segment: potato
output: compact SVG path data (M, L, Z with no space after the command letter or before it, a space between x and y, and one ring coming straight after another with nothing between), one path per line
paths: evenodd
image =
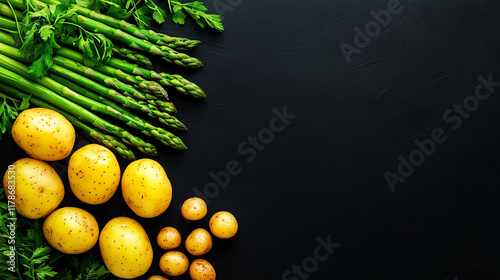
M147 280L168 280L168 279L162 276L158 275L152 275L154 276L150 276Z
M181 236L178 230L172 227L164 227L159 233L157 237L157 242L159 246L163 249L164 249L168 250L177 248L181 243Z
M226 211L220 211L212 216L209 222L209 227L212 233L215 236L221 239L226 239L230 238L234 236L238 230L238 224L236 218L230 213Z
M148 236L145 230L138 222L131 218L125 217L116 217L109 221L102 230L99 239L99 244L101 255L108 270L117 277L129 279L138 277L144 275L152 265L153 257L153 250Z
M195 259L191 264L189 270L190 275L192 279L193 280L215 280L216 278L216 273L214 267L207 261L203 259Z
M43 108L32 108L21 112L14 122L12 129L12 137L19 147L27 153L30 157L41 160L48 161L55 161L63 159L69 155L73 148L75 140L75 130L71 123L64 117L55 111Z
M187 251L191 254L195 256L199 256L205 254L211 250L212 246L212 239L210 233L206 230L202 228L198 228L193 230L186 239L185 243L185 247Z
M171 184L162 166L157 162L151 159L141 159L130 163L124 171L121 183L123 198L132 211L140 217L149 218L155 217L163 213L169 207L172 197L172 189Z
M207 212L207 206L203 199L197 197L193 197L186 200L183 204L181 208L181 215L188 220L193 220L191 221L199 220L206 216Z
M167 251L161 258L159 264L161 270L166 274L170 276L179 276L183 274L188 270L189 266L189 261L187 257L184 253L177 251Z
M97 243L99 235L99 226L94 216L88 212L82 209L74 207L63 207L50 214L45 220L43 224L43 232L46 239L51 246L64 253L69 254L78 254L83 253L89 250Z
M103 203L109 200L115 193L119 185L121 172L119 164L115 156L112 151L105 147L97 144L90 144L82 147L73 153L69 161L68 170L68 176L71 189L77 198L83 202L94 205Z
M65 191L64 186L59 176L53 168L47 163L40 160L29 158L23 158L10 165L3 178L3 184L5 189L5 193L8 199L14 201L16 210L22 216L32 219L37 219L45 217L55 210L64 198Z

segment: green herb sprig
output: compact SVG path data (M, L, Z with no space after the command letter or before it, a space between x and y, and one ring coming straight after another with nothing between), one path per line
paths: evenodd
M21 103L17 100L3 94L0 94L0 96L3 100L0 106L0 140L2 140L2 135L7 131L10 137L11 133L11 129L13 125L12 121L16 119L20 112L28 108L30 104L29 103L29 98L24 98Z

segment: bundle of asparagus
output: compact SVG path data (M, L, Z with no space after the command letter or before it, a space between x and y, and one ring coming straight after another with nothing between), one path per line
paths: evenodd
M159 56L162 60L179 66L193 68L203 66L199 60L182 52L197 46L199 41L169 36L144 29L125 21L78 6L71 0L60 1L54 0L0 0L0 92L18 100L30 96L30 104L58 111L77 127L87 132L100 143L115 151L119 155L128 160L136 159L132 147L149 156L157 156L157 150L154 145L118 126L103 119L102 115L112 117L174 149L187 149L182 140L168 130L185 130L186 126L172 115L177 112L164 87L172 87L182 94L198 98L207 98L202 89L180 75L155 72L148 54ZM158 126L146 121L145 116L158 121ZM122 107L137 110L137 114Z

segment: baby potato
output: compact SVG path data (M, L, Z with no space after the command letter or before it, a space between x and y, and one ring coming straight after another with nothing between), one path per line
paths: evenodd
M155 217L163 213L169 207L172 197L172 189L171 184L162 166L157 162L151 159L141 159L133 162L128 165L123 174L121 184L123 197L126 203L134 213L143 218L150 218Z
M191 264L189 270L190 275L192 279L193 280L215 280L216 278L216 273L214 267L207 261L203 259L195 259Z
M181 243L181 236L179 232L176 228L172 227L164 227L159 233L157 237L157 242L159 246L163 249L164 249L168 250L177 248Z
M73 148L75 140L75 130L71 123L63 116L55 111L43 108L32 108L21 112L14 122L12 129L12 137L19 147L27 153L30 157L41 160L48 161L55 161L64 159L69 155Z
M105 147L97 144L90 144L82 147L73 153L69 161L68 170L68 176L71 189L77 198L83 202L94 205L103 203L109 200L114 194L119 186L121 171L118 161L112 151Z
M195 256L199 256L205 254L211 250L212 246L212 239L210 233L206 230L202 228L198 228L193 230L186 239L185 243L185 247L187 251L191 254Z
M197 197L193 197L186 200L183 204L181 208L181 212L184 218L188 220L193 220L191 221L199 220L206 216L207 212L207 206L203 199Z
M45 220L43 224L43 232L45 237L51 246L64 253L69 254L78 254L86 252L92 248L97 243L99 235L99 229L98 224L94 216L90 213L82 209L74 207L63 207L50 214Z
M125 217L116 217L109 221L102 230L99 239L99 245L101 254L105 264L109 271L117 277L129 279L138 277L144 275L152 265L153 259L153 250L148 236L145 230L138 222L131 218Z
M230 212L224 211L220 211L212 216L209 222L209 227L212 233L215 236L221 239L227 239L233 237L237 233L238 229L238 224L236 219Z
M65 192L64 185L56 171L47 163L40 160L29 158L23 158L10 165L3 178L3 183L5 190L6 197L15 203L16 211L21 215L30 219L37 219L45 217L55 210L64 198Z
M152 275L154 276L150 276L147 280L168 280L168 279L162 276L158 275Z
M161 258L159 264L161 270L166 274L170 276L179 276L183 274L188 270L189 266L189 261L187 257L184 253L177 251L167 251Z

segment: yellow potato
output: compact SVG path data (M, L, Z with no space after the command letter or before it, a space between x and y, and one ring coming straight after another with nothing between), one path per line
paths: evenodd
M14 202L16 210L22 216L32 219L37 219L45 217L55 210L64 198L65 191L64 186L59 176L53 168L45 162L40 160L29 158L24 158L16 161L14 164L10 165L3 178L3 183L7 199Z
M75 130L71 123L64 117L55 111L43 108L32 108L21 112L14 122L12 129L12 137L19 147L27 153L32 158L48 161L55 161L63 159L69 155L73 148L75 140Z
M159 246L163 249L164 249L168 250L177 248L181 243L181 236L178 230L172 227L164 227L159 233L157 237L157 242Z
M121 172L119 164L115 156L112 151L105 147L97 144L89 144L81 148L74 152L69 161L68 172L68 176L71 189L77 198L83 202L94 205L103 203L109 200L115 193L119 185Z
M99 229L97 221L92 214L82 209L74 207L63 207L50 214L45 220L43 226L43 232L46 239L51 246L64 253L69 254L78 254L83 253L91 249L97 242L99 235Z
M215 236L221 239L227 239L233 237L237 233L238 229L238 224L236 218L230 213L226 211L220 211L213 215L209 222L209 226L212 233Z
M172 197L172 189L171 184L162 166L157 162L151 159L140 159L129 164L123 174L121 183L123 198L132 211L140 217L149 218L155 217L163 213L169 207Z
M148 235L142 226L136 220L126 217L116 217L109 221L102 230L99 239L99 244L101 255L108 270L117 277L129 279L138 277L144 275L152 265L153 257L153 250Z
M214 267L207 261L203 259L195 259L191 264L189 270L190 275L192 279L193 280L215 280L216 278L216 273Z
M188 220L193 220L191 221L199 220L206 216L207 212L207 206L203 199L197 197L193 197L186 200L183 204L181 208L181 212L184 218Z
M206 230L202 228L198 228L193 230L186 239L185 243L185 247L187 251L191 254L195 256L199 256L205 254L211 250L212 246L212 239L210 233Z
M188 270L189 266L189 261L187 257L184 253L177 251L167 251L161 258L159 264L161 270L166 274L170 276L179 276L183 274Z
M168 279L162 276L158 275L152 275L154 276L150 276L147 280L168 280Z

